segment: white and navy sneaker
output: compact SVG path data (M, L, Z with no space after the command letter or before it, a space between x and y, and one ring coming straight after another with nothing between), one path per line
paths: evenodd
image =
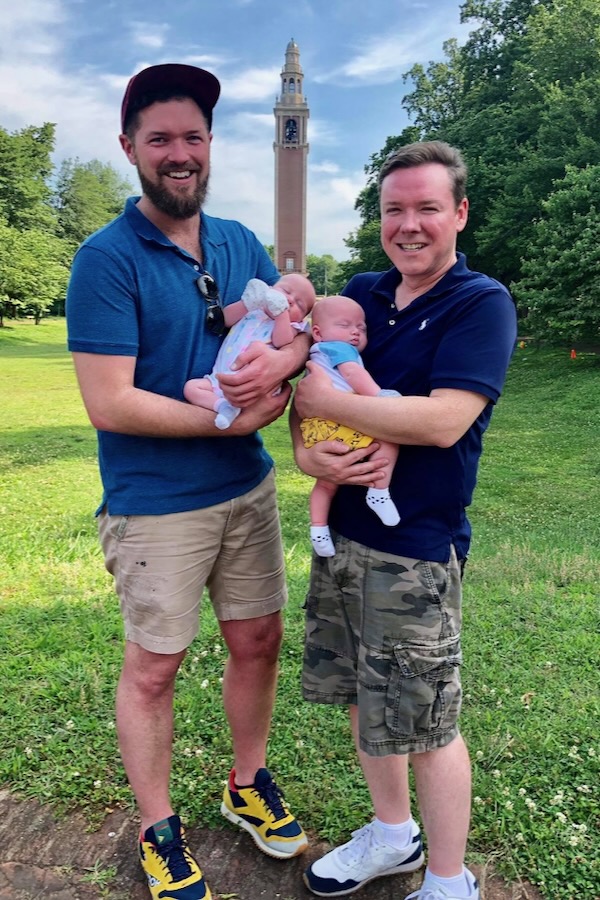
M421 834L417 825L413 822L411 840L406 848L400 850L382 842L378 839L375 829L375 823L371 822L353 833L350 841L336 848L311 865L303 875L304 883L313 894L324 897L334 897L348 895L358 890L374 879L379 877L415 871L423 865L424 859Z

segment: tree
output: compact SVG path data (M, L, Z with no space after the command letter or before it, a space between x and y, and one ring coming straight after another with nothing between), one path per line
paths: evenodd
M70 272L65 261L65 243L54 235L37 230L20 231L0 222L0 243L2 247L0 254L0 325L5 315L33 315L37 325L41 318L65 292Z
M591 341L598 344L600 335L600 164L580 169L569 167L564 178L556 182L554 190L543 204L543 216L534 224L527 254L523 261L523 277L511 287L516 298L527 312L526 329L534 337L542 337L553 342Z
M12 134L0 128L0 214L10 226L22 230L34 228L55 230L55 217L49 202L51 194L48 181L53 170L51 158L55 138L54 125L47 123L39 127L30 126Z
M77 159L66 159L62 163L57 176L56 187L52 201L53 205L57 212L58 234L76 247L88 236L111 220L122 211L126 198L133 193L133 188L127 180L122 178L110 164L104 164L95 159L83 164Z
M339 264L332 255L326 254L320 257L308 253L306 263L309 277L315 289L317 295L326 295L332 293L336 280Z

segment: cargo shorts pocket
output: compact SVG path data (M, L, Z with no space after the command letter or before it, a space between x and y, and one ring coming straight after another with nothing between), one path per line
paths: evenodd
M460 690L459 667L461 662L460 639L456 634L444 640L437 642L405 642L394 645L387 696L386 721L390 733L398 737L406 737L429 734L450 730L456 723L460 706Z

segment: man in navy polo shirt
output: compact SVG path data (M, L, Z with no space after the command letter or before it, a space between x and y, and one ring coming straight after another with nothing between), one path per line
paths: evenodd
M332 558L314 556L308 595L303 691L308 701L349 705L357 751L374 806L375 819L307 869L304 882L315 895L328 897L350 894L376 877L417 870L424 862L420 829L411 816L408 787L408 764L412 765L429 856L423 886L409 897L418 900L480 900L478 882L464 864L470 813L470 761L457 724L460 702L461 577L471 538L466 512L475 486L483 435L501 391L516 337L516 313L509 292L492 278L470 271L455 244L467 221L466 168L459 152L441 141L405 146L389 156L380 170L381 241L394 267L383 273L367 273L353 277L343 292L361 304L366 314L368 342L362 359L381 387L396 390L403 396L370 398L336 391L314 366L297 387L292 423L297 464L307 473L339 484L329 521L337 551ZM364 509L364 486L376 485L381 475L364 452L327 442L305 450L298 433L298 416L320 416L401 446L390 489L402 520L390 528Z
M260 849L273 857L288 858L306 849L307 840L266 767L266 747L275 694L286 586L272 463L257 432L283 413L292 390L285 380L304 366L309 342L302 334L280 351L255 342L237 359L240 371L220 378L225 397L243 411L226 433L214 427L215 414L184 402L185 381L211 371L223 337L222 305L238 301L251 277L273 284L280 276L258 239L240 223L207 216L202 210L208 187L212 115L221 87L213 74L192 66L169 64L146 68L130 80L122 104L120 145L138 172L143 196L129 199L123 214L85 241L75 256L67 301L69 343L86 409L98 433L99 461L104 492L97 515L107 569L114 577L125 625L125 658L117 693L117 725L121 755L142 818L139 852L152 897L179 900L210 900L211 894L171 805L169 789L173 735L173 699L177 671L198 631L198 613L203 590L206 585L229 653L223 678L223 700L232 735L234 762L223 796L222 814L248 831Z

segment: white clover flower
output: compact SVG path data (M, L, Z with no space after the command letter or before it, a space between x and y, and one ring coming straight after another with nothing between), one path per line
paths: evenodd
M220 644L216 644L213 649L215 654L220 654L222 651L222 647Z
M73 777L80 777L80 772L78 771L73 771L72 774Z
M578 792L586 794L591 794L592 790L589 785L585 784L581 785L576 788Z
M496 769L492 771L492 775L494 778L498 778L501 777L501 773L499 769Z
M204 751L203 750L202 748L197 748L195 751L196 758L197 757L202 756Z
M582 834L587 832L587 825L584 823L578 824L573 822L572 827L573 829L580 832Z
M556 818L564 825L567 821L567 816L562 812L558 812Z
M550 800L550 804L553 805L558 805L564 802L564 792L562 791L558 791L556 795Z
M575 847L580 843L580 839L578 835L572 835L568 838L568 842L570 846Z
M102 785L102 781L100 780L95 780L93 784L96 789L100 788Z
M106 725L107 728L111 730L115 729L115 722L113 721L109 721Z
M515 840L520 843L524 843L525 842L525 838L523 834L523 833L520 832L515 835Z
M481 797L477 796L476 795L473 799L473 803L476 805L483 805L484 803L483 799Z
M475 755L478 760L482 759L484 756L484 754L482 750L478 750Z
M519 796L523 796L522 797L526 795L526 791L522 786L518 791Z
M24 752L27 757L31 758L33 754L33 749L30 747L28 746L24 748Z
M526 806L532 811L536 810L536 805L534 801L532 799L527 797L525 801Z
M207 657L209 652L207 649L205 649L201 651L200 656L203 658Z
M208 687L209 683L208 679L204 679L200 684L200 688L204 690L205 689Z
M74 720L68 720L65 725L66 730L70 730L74 729L75 725L76 724L72 721Z
M187 747L183 749L183 755L187 757L191 757L192 756L192 752L191 748Z
M569 758L579 760L582 758L579 755L579 748L575 745L569 749L569 750L568 754Z
M589 748L587 752L589 757L594 758L596 755L596 750L593 748Z
M305 744L304 740L299 739L299 740L296 741L296 747L299 749L303 748Z
M505 808L510 811L511 810L514 808L514 805L512 801L507 801L505 804Z

